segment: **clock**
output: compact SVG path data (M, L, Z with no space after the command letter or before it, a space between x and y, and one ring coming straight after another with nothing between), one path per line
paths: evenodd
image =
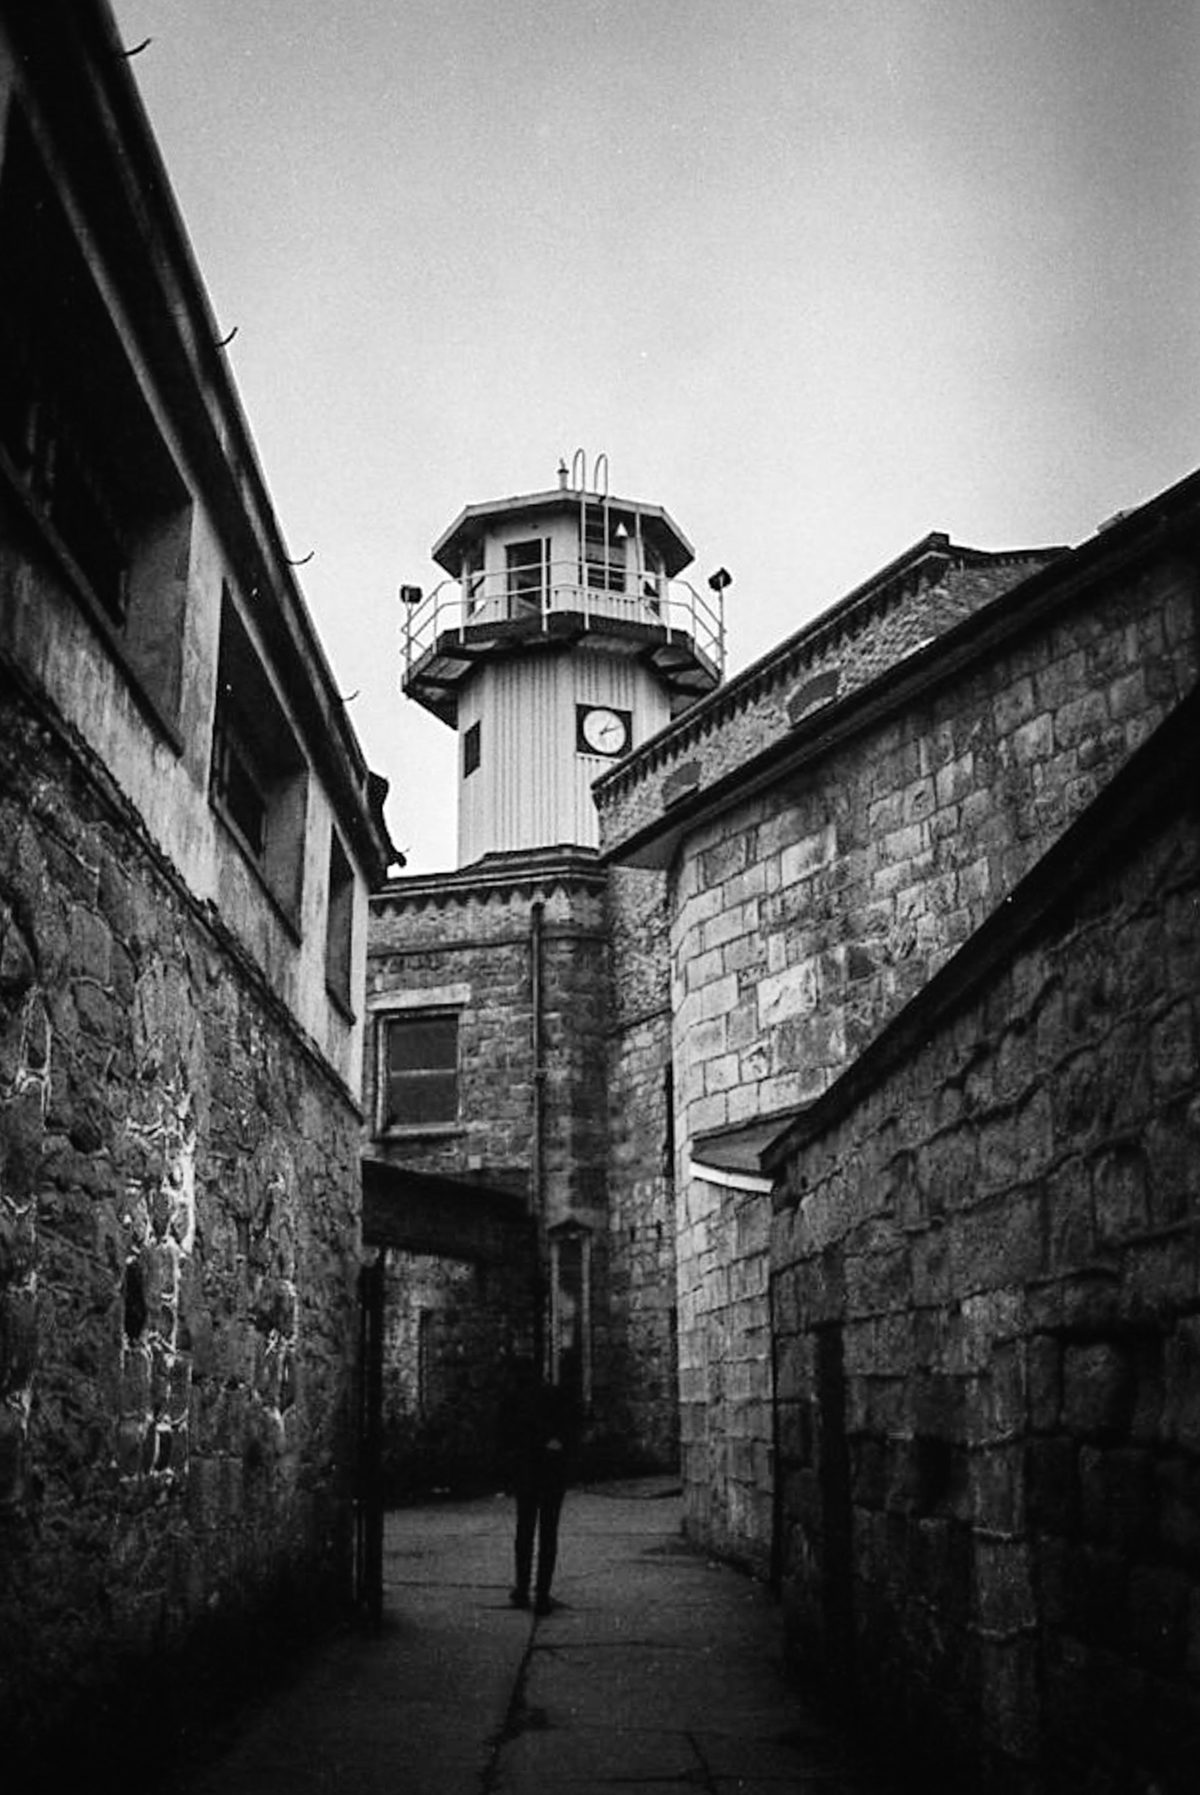
M608 707L579 705L577 709L577 744L581 752L614 758L626 752L630 745L632 718L629 712Z

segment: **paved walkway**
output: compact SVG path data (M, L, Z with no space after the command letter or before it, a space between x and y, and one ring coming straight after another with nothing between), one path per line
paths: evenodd
M615 1795L632 1787L642 1795L678 1795L689 1788L717 1795L884 1795L884 1788L838 1734L824 1726L781 1676L779 1612L762 1586L685 1548L677 1499L653 1483L570 1491L563 1517L555 1612L541 1620L509 1606L511 1504L502 1498L397 1511L388 1517L385 1545L385 1624L378 1637L341 1636L315 1658L300 1680L244 1719L228 1750L195 1776L175 1781L176 1795Z

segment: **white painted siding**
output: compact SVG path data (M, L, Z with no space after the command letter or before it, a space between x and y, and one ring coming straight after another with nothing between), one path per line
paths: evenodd
M459 717L460 741L475 722L480 724L480 764L464 779L460 748L459 863L466 866L488 853L566 844L596 847L600 838L591 785L612 763L603 757L580 754L576 746L576 707L578 703L610 705L633 714L633 744L640 744L669 721L669 703L652 674L631 656L578 648L568 652L543 652L483 666L461 698Z

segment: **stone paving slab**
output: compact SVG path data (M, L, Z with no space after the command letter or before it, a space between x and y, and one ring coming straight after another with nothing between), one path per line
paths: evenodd
M679 1503L660 1482L572 1491L564 1511L555 1611L542 1619L510 1606L512 1511L508 1501L448 1502L391 1514L385 1533L385 1621L377 1637L349 1633L327 1643L289 1687L242 1715L220 1755L169 1778L170 1795L558 1795L679 1794L690 1789L730 1795L889 1795L868 1768L785 1680L778 1609L762 1585L689 1550L681 1540Z

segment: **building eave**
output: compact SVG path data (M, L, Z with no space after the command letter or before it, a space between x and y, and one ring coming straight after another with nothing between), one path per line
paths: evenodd
M305 743L327 784L342 826L370 884L381 882L395 853L373 808L367 764L294 572L223 346L229 335L218 326L172 187L107 0L43 0L35 9L15 9L8 26L20 36L29 92L63 160L65 175L121 299L138 351L156 386L169 395L171 414L199 494L229 555L230 571L251 587L265 646L288 675Z
M596 849L564 844L545 848L491 853L463 867L425 874L411 874L389 880L372 894L372 907L385 909L473 901L482 897L541 888L585 885L601 890L609 877Z
M577 513L583 501L597 509L607 504L608 510L632 514L651 526L664 553L667 576L674 577L694 560L694 550L686 537L664 508L618 497L555 488L546 491L466 506L433 546L432 559L451 576L458 576L465 546L491 526L528 515L569 512Z

